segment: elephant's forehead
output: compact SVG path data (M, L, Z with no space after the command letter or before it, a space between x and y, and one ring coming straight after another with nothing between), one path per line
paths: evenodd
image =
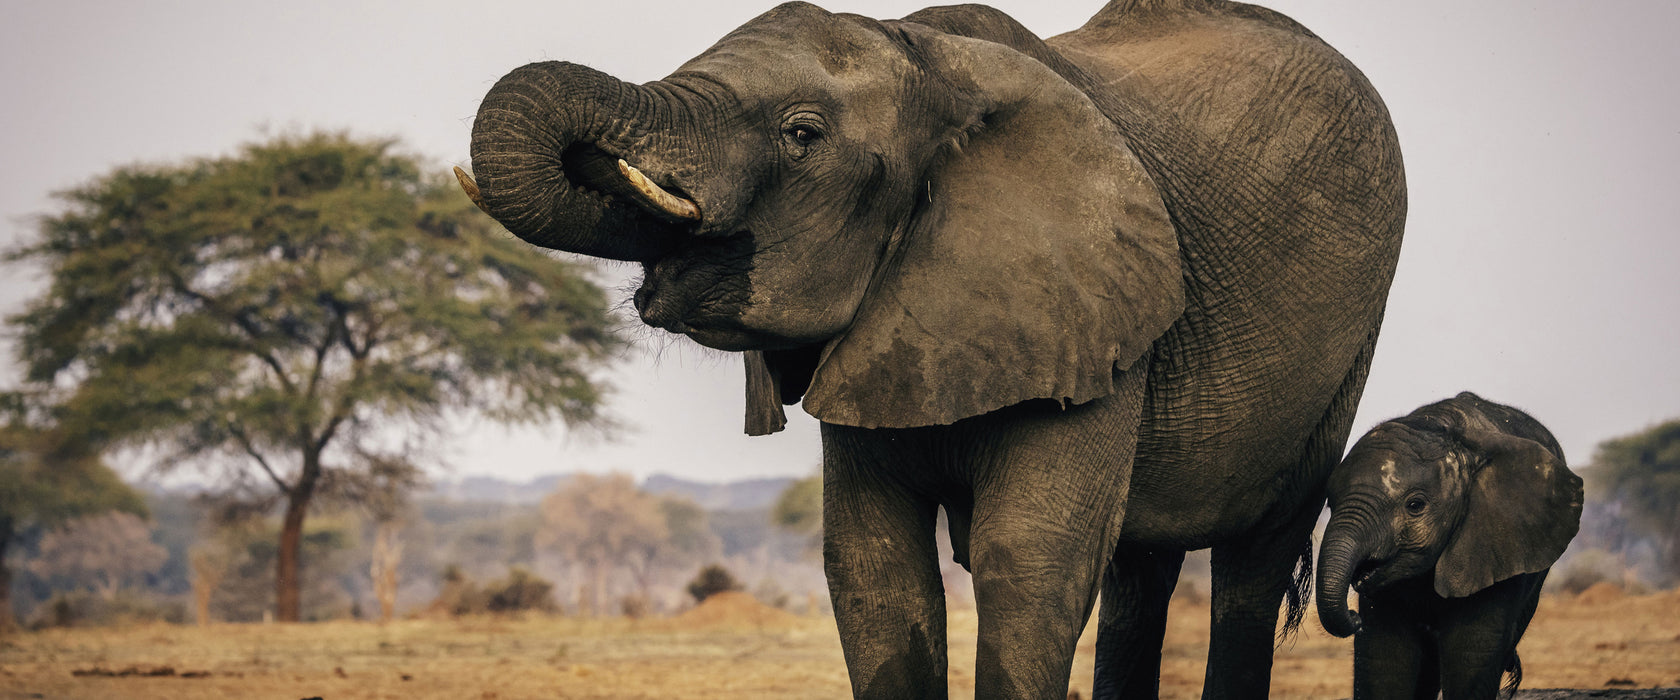
M1387 493L1395 494L1405 486L1433 477L1443 460L1453 458L1454 454L1443 436L1418 431L1395 424L1383 424L1374 429L1359 440L1350 451L1347 460L1350 468L1343 470L1348 483L1373 482L1380 484Z
M1419 430L1396 423L1384 423L1375 428L1356 444L1356 447L1393 452L1410 461L1429 462L1441 459L1450 451L1451 443L1445 434Z
M733 89L740 98L774 100L789 92L821 92L850 93L862 89L900 85L912 67L906 55L883 33L877 21L854 15L834 14L804 3L788 3L754 19L724 37L717 44L679 68L678 73L702 74Z

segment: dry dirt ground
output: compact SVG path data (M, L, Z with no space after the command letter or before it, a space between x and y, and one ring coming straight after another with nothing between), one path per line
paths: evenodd
M405 620L383 625L349 622L291 625L137 626L16 633L0 639L0 698L273 698L278 699L469 698L843 698L850 694L832 618L798 616L766 608L737 593L669 619L478 618L455 620ZM1595 692L1542 697L1627 697L1631 688L1680 687L1680 592L1628 597L1610 587L1571 597L1546 597L1520 650L1526 666L1526 688L1581 688ZM1346 698L1350 687L1350 642L1327 637L1310 614L1300 636L1278 652L1272 689L1274 698ZM1164 653L1163 697L1189 698L1198 696L1207 639L1207 604L1176 600ZM949 616L952 697L972 696L975 614L958 609ZM1089 698L1094 634L1088 630L1074 667L1073 690ZM1678 689L1657 696L1680 697Z

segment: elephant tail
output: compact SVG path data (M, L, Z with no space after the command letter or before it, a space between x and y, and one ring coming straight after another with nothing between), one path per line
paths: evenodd
M1501 695L1508 700L1514 698L1521 684L1522 678L1522 666L1517 652L1513 649L1510 655L1505 671L1509 674L1506 681L1501 689Z
M1313 563L1313 543L1310 533L1304 540L1285 599L1286 606L1284 622L1277 639L1280 644L1293 638L1304 619L1307 605L1310 600L1314 576Z

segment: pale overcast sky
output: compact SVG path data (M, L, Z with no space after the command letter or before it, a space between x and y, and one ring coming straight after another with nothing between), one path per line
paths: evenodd
M1399 129L1411 189L1407 236L1379 350L1355 430L1465 389L1527 409L1557 434L1572 464L1585 465L1596 442L1680 415L1680 231L1680 41L1680 2L1350 2L1343 0L1278 0L1266 4L1311 28L1362 68L1384 97ZM500 75L525 62L558 59L584 63L635 83L658 79L772 3L645 0L626 13L624 3L555 1L474 2L305 2L7 3L0 29L0 148L0 245L10 246L30 230L29 217L53 208L49 195L121 165L225 154L274 130L325 128L403 139L410 150L446 165L466 162L471 121L481 96ZM609 409L632 428L616 444L567 438L563 430L516 432L466 424L443 456L456 473L517 478L568 470L662 472L708 481L812 472L820 453L814 421L794 407L788 432L759 439L741 435L741 371L738 359L648 332L639 353L610 377L619 389ZM1012 0L995 4L1044 37L1077 28L1101 3ZM10 314L40 286L11 267L0 273L0 309ZM920 8L914 2L819 2L829 9L890 19ZM0 377L13 381L9 350Z

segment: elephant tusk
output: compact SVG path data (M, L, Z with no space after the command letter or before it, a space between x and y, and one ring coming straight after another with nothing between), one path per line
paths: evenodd
M489 211L482 199L481 193L476 183L471 176L458 166L453 168L457 180L465 193L476 206L489 215Z
M699 221L702 217L697 205L690 200L675 196L652 182L640 171L620 158L618 164L619 169L645 203L657 211L679 220L688 221Z

